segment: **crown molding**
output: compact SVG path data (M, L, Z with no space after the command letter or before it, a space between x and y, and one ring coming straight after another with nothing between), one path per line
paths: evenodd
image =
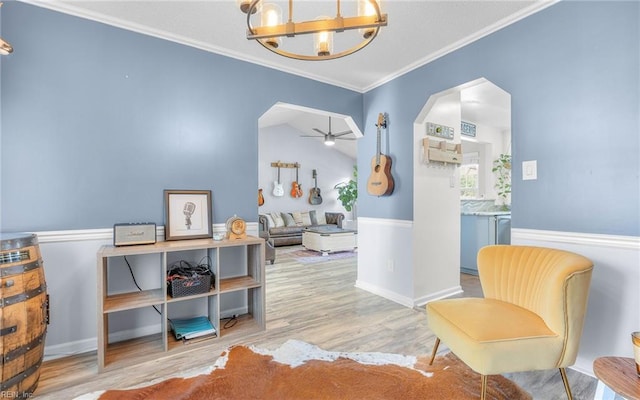
M493 24L448 46L421 59L381 79L366 87L362 88L361 92L365 93L389 82L397 78L436 60L461 48L485 37L510 25L534 14L559 2L561 0L551 0L538 2Z
M113 18L79 8L67 2L36 0L19 0L22 2L70 15L169 41L228 57L298 76L361 93L365 93L389 82L401 76L425 65L516 22L559 2L560 0L540 1L485 28L415 62L367 86L352 85L347 82L335 80L295 68L291 68L228 49L216 46L162 30L154 29L117 18Z

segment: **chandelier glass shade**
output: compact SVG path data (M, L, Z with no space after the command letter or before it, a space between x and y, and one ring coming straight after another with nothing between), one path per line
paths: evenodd
M1 38L0 39L0 55L7 55L13 52L13 47L7 42Z
M237 0L241 10L247 14L247 39L256 41L269 50L282 56L300 60L327 60L339 58L356 52L368 45L377 35L381 27L387 26L387 15L380 12L379 0L358 0L357 15L350 17L342 16L341 4L340 0L336 0L336 17L323 16L310 20L299 22L293 22L293 0L288 0L288 21L283 22L281 7L274 3L263 3L263 0ZM304 35L313 35L313 44L303 48L288 39ZM346 40L342 40L347 35L335 35L340 37L342 46L336 46L334 51L334 33L342 33L348 31L353 31L352 36ZM259 26L254 24L259 20Z

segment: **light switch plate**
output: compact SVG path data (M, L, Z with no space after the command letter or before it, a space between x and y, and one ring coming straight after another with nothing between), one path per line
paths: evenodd
M537 160L533 160L529 161L523 161L522 164L522 172L523 176L522 179L525 180L536 180L537 178Z

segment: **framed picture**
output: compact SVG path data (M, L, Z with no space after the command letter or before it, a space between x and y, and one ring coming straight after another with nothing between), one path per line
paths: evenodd
M476 125L468 122L461 121L461 134L466 136L475 137L476 135Z
M165 240L180 240L185 239L208 238L212 237L212 215L211 190L164 190L165 218Z

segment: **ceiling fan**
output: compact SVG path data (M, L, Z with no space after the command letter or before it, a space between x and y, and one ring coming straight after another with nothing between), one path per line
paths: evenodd
M329 128L327 134L321 130L317 128L313 128L313 130L324 136L324 141L325 145L330 146L334 145L336 140L355 140L355 138L343 138L342 136L349 135L347 134L352 133L352 130L349 130L342 132L334 134L331 129L331 118L329 115ZM316 135L301 135L301 137L312 137L317 138L321 136Z

